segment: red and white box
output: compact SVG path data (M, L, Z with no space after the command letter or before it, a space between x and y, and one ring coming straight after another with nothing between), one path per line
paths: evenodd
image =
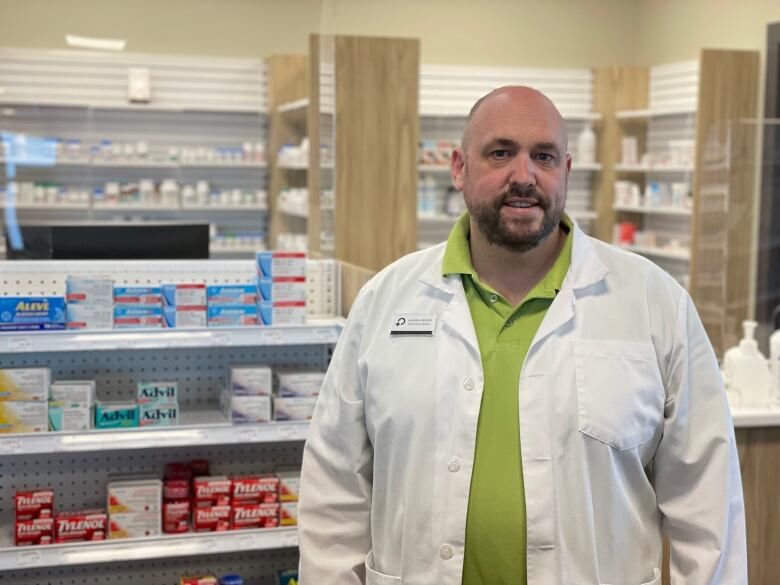
M234 505L232 509L232 525L234 530L262 528L274 528L279 526L279 519L280 505L277 503L260 503L262 504L239 505Z
M279 478L271 475L252 475L252 476L233 477L232 494L232 501L234 505L269 503L274 503L279 501Z
M218 585L218 579L212 575L202 575L200 576L182 576L180 579L180 585Z
M280 522L281 526L296 526L298 522L298 502L282 502L280 510Z
M134 481L116 481L108 483L108 511L110 515L119 514L142 513L152 512L159 514L161 508L162 492L162 481L155 479L145 479Z
M217 532L231 530L231 515L232 509L230 505L225 506L214 506L206 508L195 508L193 511L193 530L196 532Z
M192 460L188 465L191 471L193 477L210 476L210 465L208 461L201 459L196 460Z
M16 492L15 501L16 521L51 518L53 517L54 490L48 489L44 490L22 491Z
M40 518L28 520L17 520L15 524L15 546L21 546L46 545L52 544L54 536L54 518Z
M213 506L229 506L231 501L232 481L225 476L204 476L193 479L193 487L195 504L195 508L207 508Z
M184 500L180 501L167 501L163 503L163 533L183 533L189 531L189 525L191 509L191 504L189 500Z
M186 463L176 462L166 464L165 471L165 480L190 480L193 476L193 471L190 465Z
M187 479L165 479L163 487L163 501L178 501L185 500L189 501L191 493L190 487L191 485L191 481Z
M160 535L162 531L161 513L158 511L151 513L147 512L143 513L111 514L109 518L110 539L133 538L140 538Z
M58 513L55 519L55 543L96 541L101 541L106 539L108 520L107 514L101 510L89 510L85 511Z

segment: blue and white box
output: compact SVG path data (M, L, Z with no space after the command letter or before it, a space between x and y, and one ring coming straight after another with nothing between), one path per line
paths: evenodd
M118 305L162 305L162 289L158 286L116 286L114 289L114 303Z
M56 381L51 384L49 388L49 399L56 402L85 404L92 408L96 400L96 384L94 380L68 380L66 381Z
M139 427L174 426L179 424L179 407L177 402L146 402L138 405L139 417Z
M158 328L162 326L162 308L159 306L148 306L118 305L114 307L114 325L116 329L129 328Z
M84 403L60 401L50 401L48 406L49 428L50 431L86 431L92 429L92 419L93 411L92 406Z
M111 305L114 303L114 280L109 276L68 276L66 280L66 301L70 304Z
M235 396L227 389L222 392L220 399L220 405L223 415L229 420L234 423L257 423L270 422L272 419L272 400L271 396L260 395L250 396Z
M208 286L206 290L207 298L207 303L209 306L226 305L254 305L258 299L258 294L257 287L251 284L234 284L232 285L220 285Z
M273 301L282 302L286 301L303 302L307 301L307 282L305 277L266 277L262 276L257 278L257 286L259 294L259 301Z
M67 329L74 329L108 330L113 329L113 305L97 304L78 304L68 303L67 308Z
M307 312L305 302L285 301L280 302L272 301L261 301L258 305L258 320L260 325L268 326L277 325L305 324Z
M207 312L205 307L194 307L184 306L180 307L174 306L163 306L163 327L168 328L202 328L207 326Z
M271 395L273 388L273 380L272 371L270 367L266 365L233 365L231 368L231 383L230 388L233 394L238 396L261 395Z
M167 306L184 307L206 307L206 288L204 283L195 283L193 284L166 284L162 285L162 293L163 305Z
M317 400L316 396L308 397L292 397L284 398L278 397L274 399L274 420L279 421L299 421L310 420L313 415Z
M275 372L276 378L276 394L281 397L314 397L318 396L326 374L320 370L308 369L300 370L278 370Z
M178 382L174 380L166 381L139 381L137 385L137 403L142 404L152 402L178 402Z
M138 427L138 405L134 402L118 401L110 402L98 401L95 407L95 429L102 429L129 428Z
M227 327L256 326L258 323L257 305L234 305L220 306L212 306L207 308L207 321L208 327Z
M257 276L274 277L305 277L307 258L305 252L268 251L256 253Z
M66 328L66 303L64 297L0 297L0 331L41 330L62 330Z

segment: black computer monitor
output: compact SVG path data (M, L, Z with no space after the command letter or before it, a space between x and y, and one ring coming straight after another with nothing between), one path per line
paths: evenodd
M15 249L6 230L6 259L105 260L178 259L209 259L209 224L145 222L134 224L92 223L45 225L28 224L19 226L24 245L22 249Z

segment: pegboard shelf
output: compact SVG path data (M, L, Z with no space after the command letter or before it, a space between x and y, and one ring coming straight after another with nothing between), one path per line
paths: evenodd
M97 430L81 432L56 432L0 435L0 455L16 455L108 451L155 448L162 444L169 447L201 446L299 441L306 441L310 424L305 421L233 425L224 418L220 412L211 410L182 411L180 425L167 427Z
M30 353L53 352L171 349L214 347L268 346L283 345L304 345L336 343L343 326L343 319L312 320L304 325L199 329L184 329L65 331L5 333L0 336L0 353Z
M81 543L28 547L13 547L10 537L13 531L13 526L6 526L3 532L3 541L0 545L0 571L6 571L39 567L67 566L200 555L208 555L252 551L259 551L295 547L299 544L296 527L175 535L169 535L137 539L108 540L103 542Z

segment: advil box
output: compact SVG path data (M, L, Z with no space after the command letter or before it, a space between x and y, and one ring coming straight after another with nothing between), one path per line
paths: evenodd
M232 512L232 517L233 529L272 528L279 526L279 513L280 505L277 503L262 503L260 504L242 505L234 506Z
M26 546L51 544L53 540L54 526L54 518L43 518L28 520L22 520L16 521L15 528L15 546Z
M279 483L279 478L274 476L255 475L253 476L237 477L233 478L232 493L233 505L268 503L274 503L278 501Z
M55 542L59 543L93 541L98 541L105 540L108 522L108 518L105 512L98 510L88 510L90 511L60 513L55 517Z
M53 513L54 491L50 489L45 490L27 491L17 492L15 496L15 502L16 520L20 521L53 517Z

